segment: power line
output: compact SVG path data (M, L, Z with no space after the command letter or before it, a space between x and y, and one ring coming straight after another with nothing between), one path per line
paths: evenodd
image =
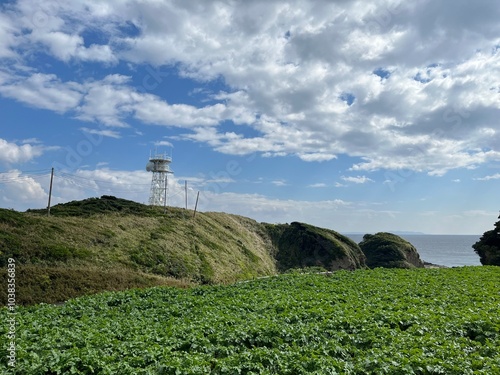
M106 180L101 180L91 179L87 177L77 175L68 173L66 172L59 172L59 175L64 177L68 177L74 179L78 179L86 181L91 181L102 184L114 184L134 186L150 186L150 184L135 184L137 183L132 184L128 184L121 182L115 181L117 182Z
M1 172L0 175L0 183L13 183L22 181L26 181L30 179L38 179L44 177L50 177L50 170L26 171L27 172L17 171Z
M61 180L63 183L62 187L73 187L77 189L104 193L109 194L138 194L147 193L150 188L150 183L134 183L121 181L115 178L115 181L96 179L71 173L56 170L54 174L54 191L61 189ZM49 184L51 173L51 169L24 171L16 170L4 172L0 172L0 184L23 183L34 181L41 185ZM169 197L174 198L184 193L183 189L175 184L169 185Z
M46 169L27 171L22 171L16 169L12 170L3 172L0 172L0 176L2 174L6 174L10 173L17 172L25 174L29 174L49 173L51 172L51 169Z

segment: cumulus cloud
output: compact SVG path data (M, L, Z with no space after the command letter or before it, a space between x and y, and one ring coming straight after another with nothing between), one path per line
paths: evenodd
M199 108L191 105L181 104L173 104L171 105L155 96L151 95L142 95L134 105L133 108L135 113L135 117L145 123L159 125L186 127L190 127L204 125L217 125L220 121L224 119L223 113L225 110L225 105L221 104L217 104Z
M73 82L62 82L55 74L47 74L35 73L29 76L13 75L8 79L5 79L3 83L0 78L0 94L5 96L35 107L54 111L59 113L63 113L75 108L82 98L81 85Z
M367 211L350 202L338 199L320 201L273 199L257 194L243 194L227 192L225 188L231 181L227 179L207 177L184 177L180 178L170 175L168 187L168 206L185 207L184 180L189 180L188 199L188 207L193 210L196 197L193 191L200 191L198 210L204 211L222 211L237 214L244 214L260 221L273 222L287 222L299 220L311 222L310 217L314 217L313 224L326 226L334 216L338 222L350 225L360 225ZM57 171L54 180L52 203L56 204L91 196L112 195L144 203L148 202L151 174L142 170L127 171L99 168L97 169L79 169L70 174L63 171ZM0 175L0 189L4 206L20 209L47 207L49 175L35 176L26 175L16 169ZM370 216L388 217L387 213L371 211Z
M24 144L20 145L5 140L0 138L0 162L4 164L12 164L23 163L31 160L43 154L46 148L36 142L32 142L34 145L25 142Z
M37 43L41 43L50 50L51 54L62 61L66 62L72 58L83 61L115 62L115 58L110 46L106 45L99 45L93 44L88 47L84 47L84 39L80 35L68 34L58 31L53 32L40 32L32 33L30 36L31 41Z
M485 163L499 161L500 87L496 78L500 73L500 6L489 0L446 2L420 1L416 3L387 0L372 3L362 0L343 2L300 0L293 4L283 1L192 2L122 1L107 0L98 3L88 0L74 2L19 0L5 8L0 20L0 58L43 53L62 62L82 64L90 61L108 66L122 61L135 68L142 64L173 69L181 76L206 84L220 80L226 87L216 94L204 94L211 104L170 103L158 96L141 92L130 79L116 74L94 81L70 82L43 72L13 73L14 67L0 74L0 94L34 106L62 113L70 111L79 119L123 128L131 118L145 124L187 128L188 132L178 137L207 144L222 153L241 155L258 152L265 156L295 155L302 160L312 162L332 160L341 154L363 159L352 166L352 170L407 169L441 175L455 168L473 168ZM250 126L251 132L240 132L239 125Z
M30 207L43 207L43 205L47 203L48 194L42 186L42 184L48 187L49 179L49 175L29 176L16 169L0 174L0 190L2 193L2 205L5 206L17 209L25 209Z
M226 188L231 181L209 176L194 177L190 176L180 177L169 175L168 206L185 207L184 180L188 180L188 207L193 210L196 198L195 190L200 192L198 207L199 211L220 211L248 216L258 221L274 223L284 223L294 221L301 221L346 232L359 231L373 232L411 228L431 233L436 230L434 221L424 221L416 229L414 218L406 212L396 211L362 201L354 202L338 199L306 200L292 200L267 197L263 195L230 192ZM143 170L125 171L102 167L95 169L79 169L71 173L56 171L52 200L53 204L66 202L91 196L112 195L144 203L148 202L151 174ZM2 205L16 209L39 208L46 208L50 175L46 173L42 175L28 175L16 169L0 175L0 188ZM469 233L480 233L482 229L489 227L496 213L483 210L465 210L443 219L443 225L450 225L459 223L464 230L468 228ZM424 216L435 216L437 211L423 211L417 214Z
M344 224L348 223L358 225L362 220L363 214L355 204L339 199L315 201L303 200L296 200L274 199L257 194L247 194L224 192L203 191L200 193L199 208L203 211L213 211L213 210L246 215L260 221L274 223L284 223L294 221L306 221L312 224L324 226L331 226L333 217L338 225L344 220ZM378 215L374 211L372 215ZM385 213L380 213L380 215L385 215Z
M226 106L218 103L199 108L192 105L178 104L170 104L155 95L140 92L129 85L130 77L117 74L109 75L100 80L92 80L79 83L71 81L62 81L54 75L35 73L29 76L12 75L3 79L0 70L0 94L37 108L51 110L62 114L67 112L79 120L94 122L111 127L128 127L127 118L133 118L149 124L191 128L195 126L205 125L214 126L227 119ZM119 133L107 131L108 136L119 137Z
M127 85L131 77L116 74L112 74L105 77L101 80L87 82L84 86L85 93L82 99L81 105L75 108L77 118L81 120L98 122L108 126L123 127L129 126L123 120L131 111L130 106L137 102L140 95Z

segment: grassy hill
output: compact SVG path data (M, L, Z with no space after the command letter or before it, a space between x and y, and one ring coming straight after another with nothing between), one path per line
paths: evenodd
M54 206L49 218L44 210L33 210L23 213L0 209L0 262L2 278L6 278L6 266L8 258L14 258L17 266L17 304L63 301L71 297L106 290L115 290L158 285L190 285L194 283L227 283L259 276L276 274L275 262L270 252L271 246L260 224L248 218L221 213L198 213L193 220L193 212L177 208L169 208L165 214L161 208L147 206L118 198L105 196ZM5 290L0 291L0 302L5 303Z
M46 210L29 210L23 213L0 208L0 277L6 279L8 258L16 261L17 304L53 303L86 294L163 285L172 285L186 287L197 284L225 284L257 277L273 275L293 268L318 267L329 270L365 268L365 256L357 244L335 231L302 223L280 224L261 223L242 216L214 212L198 213L194 218L193 211L170 207L164 212L163 208L149 206L111 196L102 196L53 206L49 217ZM0 292L0 304L6 304L6 291L4 287Z

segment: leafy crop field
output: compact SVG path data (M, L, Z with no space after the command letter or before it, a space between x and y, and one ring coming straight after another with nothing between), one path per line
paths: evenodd
M465 267L453 269L374 270L340 271L330 275L312 274L288 274L226 286L208 286L185 289L164 287L108 293L71 300L62 306L41 305L18 309L16 338L17 352L16 372L22 374L291 374L500 374L500 267ZM7 370L6 345L3 341L0 371ZM2 322L8 313L7 309L1 309ZM7 328L2 325L0 334L5 337Z

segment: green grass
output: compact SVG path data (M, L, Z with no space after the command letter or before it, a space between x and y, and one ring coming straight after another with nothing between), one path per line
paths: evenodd
M264 236L258 235L261 225L253 220L239 216L220 213L198 213L194 219L191 211L170 207L165 214L162 208L148 206L112 197L101 197L54 206L50 217L42 210L34 210L24 213L0 209L0 277L5 277L8 258L13 258L20 269L32 270L23 274L21 285L25 292L35 293L28 296L24 293L19 303L59 302L85 293L108 290L119 279L118 274L130 272L131 277L114 289L124 289L123 285L141 287L155 285L165 285L165 280L177 279L183 283L202 284L231 283L240 280L276 273L275 261L269 251L269 244ZM38 280L34 275L43 274L48 268L53 274L57 268L59 284L54 282L50 291L43 291L29 285L37 285ZM5 305L6 292L0 289L0 305ZM85 278L79 272L83 269L96 269ZM139 280L135 285L131 280Z
M348 238L332 230L313 226L308 224L296 222L292 222L291 224L265 225L275 247L274 255L277 261L278 267L281 272L291 268L318 267L322 267L329 270L346 269L356 269L365 267L365 257L358 245Z
M498 311L500 304L500 267L466 267L453 269L416 269L406 270L388 269L341 271L329 275L307 274L288 274L226 286L202 286L189 289L159 288L100 294L71 300L62 306L41 305L18 309L16 316L17 373L30 374L248 374L458 374L500 374L500 318ZM0 354L0 369L6 370L6 342ZM10 315L5 308L0 313L3 322ZM7 327L2 324L0 335L5 336Z
M374 235L368 234L363 237L363 241L359 245L366 257L366 263L368 267L373 268L381 267L392 268L412 268L416 267L423 268L424 264L421 260L417 251L412 244L399 236L389 233L381 232Z
M36 293L20 299L19 303L59 302L91 291L110 290L109 286L114 284L118 273L129 272L132 276L123 284L133 288L132 279L142 280L134 286L143 287L152 282L143 275L156 276L155 282L174 279L197 284L225 284L257 277L273 275L291 268L322 267L328 270L360 268L364 266L364 257L358 245L334 231L300 223L288 225L263 224L242 216L211 212L198 213L194 219L192 211L171 207L165 210L110 196L105 196L55 205L48 217L46 210L29 210L24 213L0 209L0 276L5 275L8 258L13 258L20 269L33 270L24 274L21 285L25 292ZM50 294L30 285L39 283L35 275L46 273L49 268L53 274L58 269L58 276L53 276L61 282L51 284ZM80 275L81 269L96 269L86 279ZM6 292L0 290L0 306L5 304ZM72 291L65 284L72 285Z

